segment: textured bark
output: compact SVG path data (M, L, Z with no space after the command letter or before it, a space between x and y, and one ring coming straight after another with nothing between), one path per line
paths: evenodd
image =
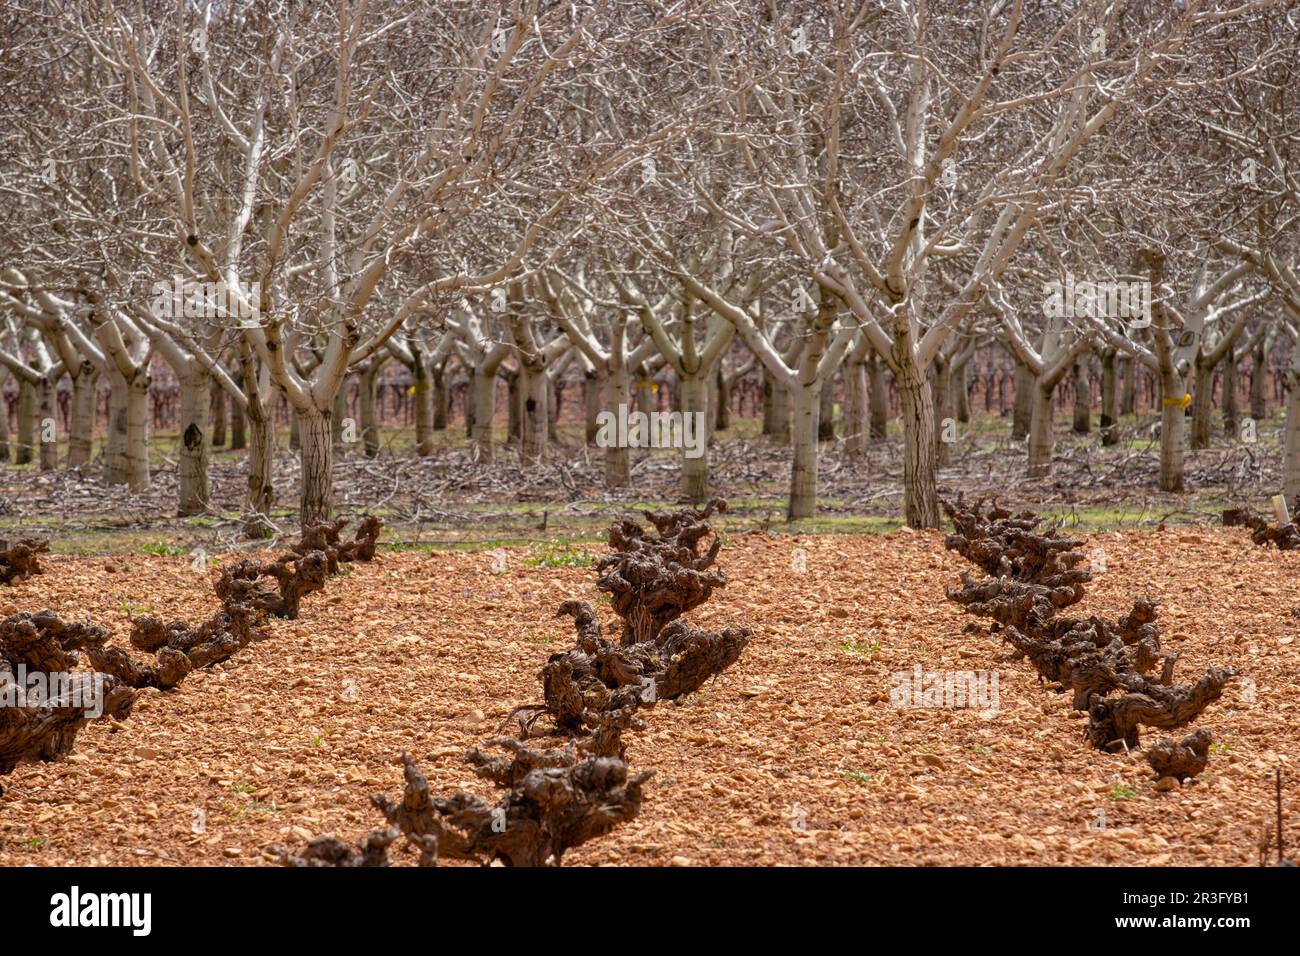
M17 379L18 396L17 413L18 417L16 430L17 444L15 463L20 465L31 463L35 457L36 437L35 407L36 403L35 387L28 380Z
M293 551L304 558L313 551L318 551L326 556L328 574L338 573L340 563L368 562L374 559L379 535L383 527L383 521L375 516L367 516L360 523L352 541L346 542L341 541L340 533L348 522L346 518L330 523L318 523L304 527L299 543L293 546Z
M1222 396L1222 411L1224 431L1225 435L1231 439L1238 439L1238 428L1239 406L1237 393L1238 365L1237 354L1234 349L1230 349L1223 363Z
M868 362L870 382L869 389L870 436L873 441L880 441L886 439L889 414L887 383L886 379L887 369L883 360L873 353Z
M246 560L224 569L215 587L217 595L223 602L230 601L247 605L258 611L278 617L296 619L302 598L323 588L329 572L329 559L321 551L310 551L304 554L289 554L268 562ZM274 579L279 590L273 591L257 579L264 577Z
M247 446L246 413L232 400L229 404L230 412L230 450L244 450Z
M1280 550L1293 550L1300 549L1300 532L1293 523L1278 526L1252 512L1240 509L1235 509L1230 512L1225 512L1224 524L1242 524L1250 529L1252 541L1259 546L1273 546ZM1291 496L1296 505L1300 505L1300 499ZM1227 520L1231 513L1232 521Z
M711 403L713 410L713 427L715 431L724 431L730 428L731 418L732 378L725 372L724 362L719 361L716 367L715 387L712 394Z
M8 463L11 458L8 403L3 399L5 380L4 374L0 374L0 463Z
M435 385L423 353L418 348L413 350L414 361L408 366L413 376L413 396L415 415L416 437L416 454L420 457L427 457L433 453L433 431L436 427L435 400ZM445 407L443 409L442 429L446 428ZM441 373L435 371L434 375L441 383ZM445 396L445 385L443 391Z
M300 854L293 854L276 843L267 848L279 858L282 865L292 867L386 867L391 865L387 855L388 848L401 837L401 831L393 826L373 830L358 847L353 847L336 837L329 835L314 838ZM437 853L428 863L422 855L420 866L433 865Z
M1091 430L1091 380L1089 372L1088 356L1084 354L1077 358L1071 369L1073 392L1073 408L1072 431L1077 434L1088 434Z
M824 442L834 441L836 436L835 422L834 379L832 375L822 386L819 391L819 399L820 403L818 421L818 440Z
M380 794L371 799L392 825L424 847L437 847L421 855L426 866L430 856L479 862L498 860L508 866L560 865L565 851L600 836L638 815L643 799L643 786L652 773L630 774L626 763L616 758L590 757L579 761L570 751L539 761L535 753L523 747L505 769L491 761L483 761L484 775L496 782L518 777L502 800L494 805L463 791L445 799L431 794L425 777L408 753L403 755L407 787L400 802Z
M1192 419L1190 434L1190 447L1195 450L1205 449L1209 447L1212 430L1213 390L1215 366L1198 358L1196 363L1193 380L1191 409Z
M948 358L940 354L935 357L930 389L934 406L933 416L935 424L933 431L935 444L935 467L947 467L951 465L951 443L945 440L945 433L951 433L953 414L952 406L951 367Z
M248 496L246 505L248 516L244 524L244 534L256 538L270 536L274 531L269 515L274 502L274 488L272 474L274 455L274 430L268 411L254 395L249 401L247 416L249 428L248 469Z
M203 513L207 510L210 494L209 470L210 452L210 418L212 403L212 382L210 374L205 370L194 373L181 381L181 438L178 462L179 492L178 515L185 516Z
M386 364L382 357L375 357L368 362L359 377L360 391L360 415L361 435L364 457L373 458L377 456L381 445L381 425L377 402L377 388L379 376ZM426 394L425 403L429 402Z
M845 396L842 419L846 453L851 457L866 455L869 427L868 402L867 398L868 386L867 365L861 361L849 361L843 366Z
M1135 414L1137 380L1140 364L1137 359L1131 356L1126 356L1123 360L1123 380L1119 404L1119 415L1131 415Z
M1091 745L1104 750L1136 749L1140 746L1139 729L1141 725L1171 730L1194 721L1208 705L1221 697L1224 686L1238 674L1233 668L1212 668L1192 686L1161 686L1143 678L1124 682L1129 692L1117 697L1095 699L1089 710L1090 722L1085 732Z
M549 378L539 356L534 356L535 362L522 360L518 375L521 450L522 460L525 464L540 464L547 456L549 417Z
M707 600L715 588L725 586L728 578L721 568L714 567L722 542L715 535L708 551L700 553L701 542L713 532L706 520L713 514L725 512L726 502L716 498L702 510L687 509L671 513L643 512L647 520L655 526L652 534L633 519L620 519L609 530L609 544L613 552L596 563L598 589L610 594L612 607L623 621L622 646L653 641L666 624Z
M791 437L791 413L789 389L778 379L765 369L763 375L764 401L764 433L774 441L781 444L789 444Z
M1119 438L1117 396L1117 352L1112 349L1103 353L1101 362L1102 366L1102 405L1100 421L1102 444L1108 446L1118 444Z
M447 429L449 414L449 394L447 364L446 359L431 368L434 388L433 401L433 431L443 431ZM433 451L430 445L430 453Z
M74 670L80 662L80 652L105 645L109 635L106 629L92 624L65 623L49 610L34 615L25 613L12 615L0 621L0 697L7 704L0 707L0 775L8 775L20 763L56 761L71 751L77 734L89 720L103 718L124 719L129 715L136 696L135 691L120 684L113 676L96 671ZM50 696L36 701L25 696L35 675L42 675Z
M300 491L300 524L304 527L317 522L331 520L333 499L332 472L334 448L331 433L332 414L313 409L310 413L298 412L296 418L299 424L301 468Z
M1036 386L1036 380L1032 368L1015 358L1014 398L1013 400L1011 437L1013 441L1020 441L1026 438L1030 433Z
M936 424L931 391L925 375L916 365L910 351L904 352L902 345L897 345L894 360L900 371L896 374L896 383L902 407L904 443L904 493L905 517L908 525L914 528L938 528L940 513L936 485Z
M156 664L141 663L119 647L104 647L91 652L91 663L98 669L111 674L125 685L135 688L153 687L163 691L174 688L194 670L214 665L230 658L240 649L270 636L264 625L266 615L229 593L217 612L199 626L193 627L181 621L168 622L149 616L134 619L129 639L133 648L155 656Z
M209 417L211 426L211 447L218 448L225 446L227 441L227 414L231 403L225 389L220 387L214 387L211 391L211 401Z
M1258 423L1262 423L1268 416L1268 391L1267 387L1268 367L1267 336L1261 336L1251 353L1252 365L1250 392L1250 415Z
M0 540L0 583L7 585L43 573L37 555L49 552L49 541L41 539L21 539L11 546L7 541Z

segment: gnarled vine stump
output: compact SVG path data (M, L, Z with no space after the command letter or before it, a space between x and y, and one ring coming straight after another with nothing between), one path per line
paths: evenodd
M297 619L302 598L306 595L323 589L329 573L329 558L321 551L309 551L304 554L288 554L269 562L246 560L224 569L215 586L216 594L224 603L233 602L246 605L273 616L290 619ZM278 593L269 589L259 580L263 576L274 579L278 587Z
M136 691L120 683L112 674L78 669L81 652L104 647L109 632L96 625L63 621L48 610L35 615L22 613L0 620L0 775L10 773L19 764L38 761L51 762L71 752L77 734L88 721L104 717L124 719L130 714Z

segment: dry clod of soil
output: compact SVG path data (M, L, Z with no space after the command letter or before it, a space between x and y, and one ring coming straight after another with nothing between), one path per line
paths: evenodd
M1146 756L1158 779L1174 778L1180 783L1203 772L1208 762L1212 736L1208 729L1200 728L1180 740L1166 739L1151 745Z
M38 560L38 555L49 551L49 540L31 539L23 539L11 546L7 541L0 540L0 583L8 585L35 575L43 574L43 570Z

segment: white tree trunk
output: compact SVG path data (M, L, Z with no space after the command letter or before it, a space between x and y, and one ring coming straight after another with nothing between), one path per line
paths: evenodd
M534 365L522 361L518 374L521 450L522 459L525 464L535 464L543 462L546 457L549 427L549 380L543 364Z
M1050 474L1054 444L1054 432L1053 427L1054 405L1053 395L1055 386L1044 381L1036 380L1031 376L1031 406L1029 440L1029 461L1028 474L1032 477L1042 477Z
M681 409L684 430L688 417L702 412L701 425L693 434L702 447L698 457L688 457L686 448L682 449L680 480L681 493L691 504L702 504L708 500L708 487L709 465L708 459L710 374L705 372L682 377L680 384Z
M434 446L433 432L435 428L435 399L440 397L436 394L435 384L422 355L418 355L410 367L413 376L416 434L416 454L420 457L427 457L432 454ZM442 389L441 397L445 402L445 389ZM438 375L438 383L441 388L441 375ZM444 409L443 428L446 424Z
M1168 492L1178 492L1184 489L1185 427L1185 407L1181 402L1185 394L1185 386L1181 376L1172 371L1161 376L1163 393L1161 419L1160 462L1160 490Z
M178 515L183 516L203 513L208 507L210 496L209 471L210 449L210 419L212 404L212 382L210 373L200 367L180 381L180 419L181 437L178 466L179 494Z
M470 399L472 412L471 441L472 451L477 461L486 464L494 461L494 445L493 438L497 379L495 374L476 373L472 378Z
M36 420L37 432L36 436L39 448L38 465L40 471L49 471L57 469L58 458L56 403L56 381L53 375L45 374L36 388L37 398Z
M136 372L127 384L126 413L126 442L125 446L126 480L129 488L134 491L148 490L151 479L148 440L148 393L150 382L148 374L142 369Z
M127 438L127 398L128 386L124 377L114 368L110 366L109 373L108 431L104 456L104 481L109 484L125 484L127 480L126 446Z
M783 392L789 396L793 414L792 436L793 442L793 464L787 518L791 520L815 517L816 511L817 474L819 443L819 422L821 407L821 384L815 383L800 383Z

